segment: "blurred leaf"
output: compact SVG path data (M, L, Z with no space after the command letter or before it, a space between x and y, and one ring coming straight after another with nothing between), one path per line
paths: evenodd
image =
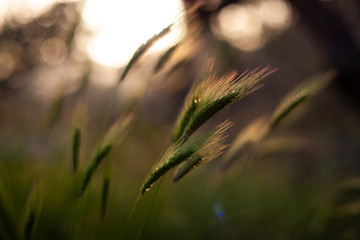
M155 74L156 73L161 70L178 48L179 46L180 45L176 44L171 47L161 56L156 65L154 69Z
M77 172L79 161L80 156L81 138L81 131L79 127L75 127L73 131L72 142L72 154L73 172L75 173Z
M86 170L84 179L81 186L80 196L82 196L87 188L92 178L99 166L109 154L111 151L114 145L108 144L98 148L98 149L92 159L90 163L90 164Z
M108 205L109 190L110 186L111 174L111 170L110 172L111 166L110 161L108 161L105 167L103 177L102 189L101 208L101 216L102 220L105 220L106 212Z

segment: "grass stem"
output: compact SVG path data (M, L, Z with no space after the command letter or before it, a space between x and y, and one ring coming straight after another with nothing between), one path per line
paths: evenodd
M162 178L156 188L154 194L151 199L146 211L143 223L142 223L136 239L139 240L141 237L150 215L151 211L153 208L156 198L158 195L159 190L162 184L164 178Z
M125 223L119 239L122 240L124 238L124 234L126 233L128 226L133 216L135 210L140 199L140 195L139 194L133 204L129 214Z

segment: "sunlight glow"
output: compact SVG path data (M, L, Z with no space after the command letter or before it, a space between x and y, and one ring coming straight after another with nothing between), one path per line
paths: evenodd
M146 0L118 1L106 0L102 1L98 0L88 0L84 8L83 15L83 19L88 28L94 33L86 44L86 50L93 60L101 64L117 67L125 64L140 45L167 26L177 20L181 14L182 10L182 5L180 0L158 0L150 1ZM182 33L183 29L175 29L178 31L173 31L152 48L153 51L163 49L176 41Z
M78 44L80 49L88 53L91 59L96 62L108 66L119 67L125 64L140 45L167 26L179 20L183 9L182 0L155 0L151 1L145 0L119 1L109 0L86 0L82 15L83 21L87 31L92 34L79 37L80 40ZM26 23L50 9L55 2L79 2L75 0L0 0L0 28L7 17L14 17L19 23ZM185 26L181 26L176 28L152 47L152 51L159 51L171 45L178 40L185 30Z

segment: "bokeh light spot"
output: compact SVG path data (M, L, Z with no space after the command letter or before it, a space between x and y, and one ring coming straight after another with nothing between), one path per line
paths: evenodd
M41 57L44 62L47 63L54 65L61 63L64 61L67 55L67 49L66 45L64 41L58 38L52 38L45 40L42 44L40 50Z
M219 14L217 15L215 23L215 33L221 37L224 38L237 47L242 50L247 51L254 51L262 46L262 38L263 26L257 10L254 5L249 5L231 4L221 10Z
M0 52L0 80L5 78L9 77L13 70L16 63L15 59L14 59L13 55L7 52Z
M212 31L220 38L224 39L236 47L243 51L255 51L260 49L274 32L279 32L290 26L291 22L292 14L290 5L285 0L262 0L255 3L250 3L242 4L238 3L229 5L223 8L214 18L211 24Z
M79 45L86 46L86 50L92 59L100 64L117 67L125 65L135 51L139 46L168 25L177 21L182 12L182 4L180 0L175 0L171 1L165 0L159 0L151 1L145 0L123 1L110 1L88 0L84 8L83 17L85 24L94 34L85 42L83 42ZM183 29L179 29L170 34L155 46L152 51L162 49L172 45L179 38L182 33Z
M259 5L260 15L262 19L264 24L268 27L275 29L281 29L285 28L289 26L291 22L291 9L288 3L282 0L264 0L259 3Z

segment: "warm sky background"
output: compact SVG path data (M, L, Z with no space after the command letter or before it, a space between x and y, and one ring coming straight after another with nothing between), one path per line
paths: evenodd
M182 5L182 0L138 0L128 1L98 0L86 0L83 10L83 20L86 26L93 33L90 38L79 38L82 42L78 45L84 49L94 61L104 65L116 67L124 65L139 46L149 38L170 24L181 19ZM290 6L283 0L263 0L250 4L234 4L224 8L214 19L212 29L217 36L227 39L233 45L244 51L252 51L260 49L266 41L264 34L265 29L280 31L290 26L292 16ZM0 0L0 25L7 18L14 16L21 22L26 22L50 8L54 2L66 2L57 0ZM179 39L186 29L182 25L154 46L152 51L157 51L165 48ZM217 0L209 1L216 5Z

